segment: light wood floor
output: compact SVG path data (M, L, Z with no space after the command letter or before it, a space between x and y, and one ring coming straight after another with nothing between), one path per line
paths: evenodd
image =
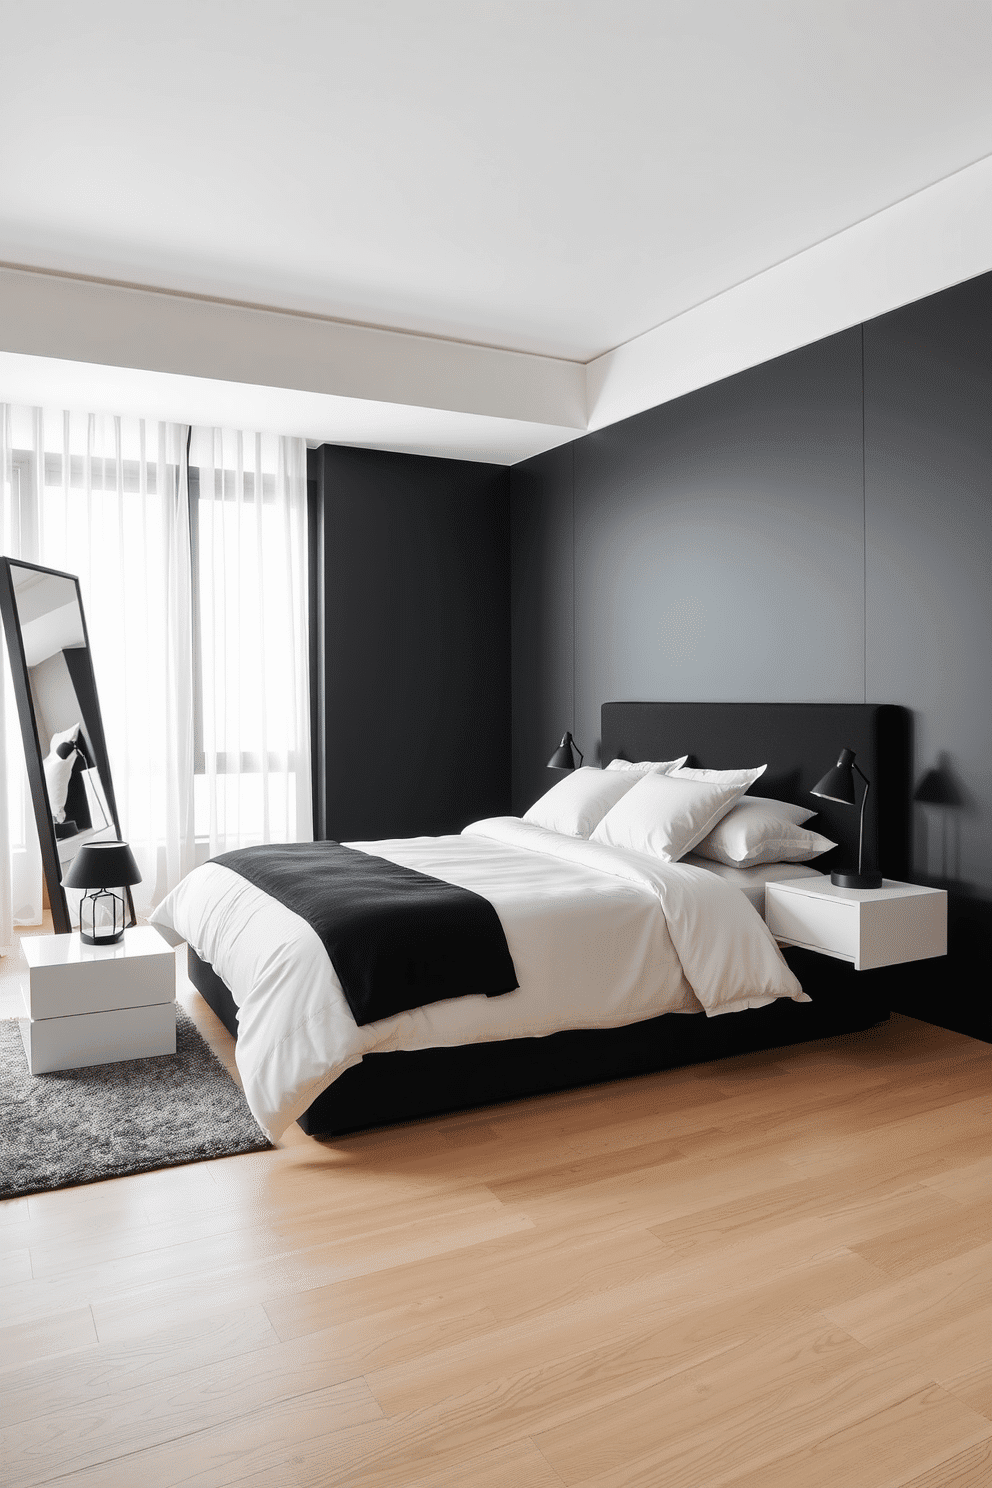
M388 1488L815 1488L966 1488L992 1485L992 1047L900 1017L881 1031L321 1144L294 1130L281 1149L13 1201L0 1205L3 1455L8 1485L58 1482L97 1488L372 1485ZM197 998L198 1020L229 1058L231 1041Z

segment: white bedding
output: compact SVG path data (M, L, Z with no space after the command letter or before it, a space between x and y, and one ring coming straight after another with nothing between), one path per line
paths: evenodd
M499 913L519 982L518 990L495 999L472 995L440 1002L362 1027L356 1025L323 945L308 923L228 869L211 862L194 871L156 908L151 921L173 940L186 940L229 986L239 1010L236 1056L249 1105L260 1124L275 1140L333 1080L369 1052L434 1047L549 1034L558 1030L622 1026L668 1012L721 1013L763 1006L779 997L808 1001L762 920L742 894L707 869L662 861L545 830L515 818L496 818L472 824L459 836L348 844L485 895Z
M764 918L765 885L770 882L780 882L792 879L825 877L821 871L807 863L778 863L744 867L736 867L690 853L680 861L685 865L697 866L715 874L742 891Z

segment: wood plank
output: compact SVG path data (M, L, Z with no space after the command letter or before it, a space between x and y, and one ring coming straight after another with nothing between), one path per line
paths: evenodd
M990 1345L988 1358L972 1368L950 1373L940 1372L939 1382L950 1393L954 1395L978 1413L992 1420L992 1345Z
M875 1159L881 1164L894 1159L901 1160L908 1149L914 1149L922 1155L958 1143L992 1141L992 1108L987 1093L956 1100L952 1104L894 1120L871 1131L833 1136L811 1133L804 1151L791 1153L786 1160L807 1176L821 1175L849 1161Z
M302 1249L350 1239L377 1243L419 1221L431 1225L446 1217L499 1212L501 1204L488 1187L478 1186L406 1196L400 1204L392 1198L370 1203L366 1183L363 1203L345 1189L323 1194L319 1202L307 1187L297 1187L278 1204L234 1204L221 1200L216 1207L199 1207L192 1215L175 1215L154 1227L117 1227L111 1234L103 1231L81 1237L68 1254L63 1231L30 1245L33 1274L38 1278L58 1276L66 1279L95 1267L96 1276L110 1262L119 1263L154 1253L179 1259L185 1246L193 1271L210 1267L213 1256L235 1252L243 1261L281 1253L287 1248ZM129 1267L115 1264L114 1269L123 1282Z
M28 1201L26 1197L14 1197L0 1200L0 1229L10 1225L17 1225L28 1217Z
M506 1424L512 1432L529 1433L552 1413L570 1415L593 1400L623 1395L648 1380L661 1378L746 1341L756 1329L753 1315L738 1319L731 1308L671 1317L657 1300L652 1307L625 1288L620 1298L607 1294L556 1313L488 1330L483 1349L477 1343L456 1345L366 1375L367 1384L387 1416L395 1417L469 1394L483 1400L488 1391L501 1393Z
M15 1369L36 1360L71 1353L87 1345L97 1345L98 1339L92 1311L87 1305L52 1316L17 1324L11 1324L0 1327L0 1356L10 1368Z
M8 1249L0 1259L0 1315L2 1315L3 1301L6 1287L14 1283L30 1279L32 1275L31 1256L30 1250L25 1246Z
M908 1222L937 1223L949 1216L953 1222L961 1213L961 1206L921 1184L907 1186L900 1180L875 1183L852 1180L847 1168L820 1180L800 1179L741 1199L712 1206L650 1228L652 1233L680 1254L704 1255L734 1245L743 1238L811 1221L811 1231L826 1247L833 1246L853 1247Z
M498 1448L489 1453L457 1463L452 1467L410 1480L404 1488L476 1488L545 1488L562 1488L561 1480L530 1439L524 1439L504 1448Z
M992 1479L992 1438L988 1438L961 1452L945 1459L933 1467L893 1484L893 1488L987 1488Z
M98 1344L55 1359L10 1363L0 1386L0 1425L6 1427L42 1416L56 1414L115 1394L150 1385L233 1357L239 1357L279 1342L260 1305L250 1309L189 1319L185 1325L121 1345Z
M944 1195L964 1203L980 1201L992 1193L992 1156L984 1155L975 1161L962 1165L957 1165L937 1174L926 1177L922 1181Z
M351 1237L298 1250L289 1238L261 1229L246 1243L244 1257L221 1236L216 1243L195 1242L141 1252L125 1261L108 1262L63 1275L16 1283L7 1289L6 1310L14 1320L55 1313L89 1298L102 1340L127 1336L137 1316L161 1317L163 1327L174 1320L173 1309L232 1307L265 1295L389 1268L408 1258L448 1253L490 1237L532 1228L527 1216L511 1214L494 1199L461 1215L416 1221L407 1228L400 1227L376 1246L366 1237Z
M859 1488L905 1488L908 1482L945 1488L956 1479L946 1476L948 1460L963 1463L964 1482L986 1485L989 1478L974 1477L976 1466L988 1461L992 1437L990 1424L973 1415L934 1384L903 1398L889 1402L800 1450L763 1465L760 1469L724 1479L722 1488L833 1488L840 1483L857 1483Z
M545 1149L544 1166L536 1165L527 1172L511 1178L490 1180L488 1187L504 1204L525 1203L533 1197L546 1197L557 1192L596 1183L605 1178L616 1179L673 1162L684 1162L689 1155L684 1142L677 1143L665 1139L588 1157L575 1157L565 1163L547 1160L554 1155Z
M952 1259L844 1303L829 1306L824 1310L830 1319L876 1352L921 1359L936 1377L941 1368L948 1369L947 1360L956 1360L957 1371L979 1365L989 1350L992 1330L981 1332L979 1318L992 1318L992 1243L986 1243Z
M861 1140L874 1131L883 1131L897 1121L943 1112L957 1102L974 1099L976 1087L975 1072L970 1066L951 1075L925 1076L909 1090L877 1075L875 1082L851 1091L849 1073L827 1078L819 1072L803 1086L801 1100L797 1102L795 1085L790 1081L785 1088L763 1087L713 1110L709 1135L698 1140L694 1149L717 1157L734 1146L739 1152L760 1150L782 1157L792 1150L799 1160L846 1137Z
M771 1330L760 1338L625 1398L584 1413L581 1418L534 1437L536 1443L566 1484L586 1482L605 1485L663 1483L669 1488L726 1482L730 1475L761 1468L823 1432L826 1421L832 1430L865 1412L866 1401L888 1406L905 1398L908 1383L904 1371L879 1364L857 1342L819 1317ZM919 1375L913 1382L918 1390L926 1383Z
M992 1233L992 1197L976 1203L958 1206L957 1212L950 1210L942 1214L930 1212L906 1224L859 1241L852 1248L892 1278L906 1278L918 1271L931 1269L943 1261L960 1257L980 1247Z
M457 1256L431 1257L389 1270L267 1300L264 1307L280 1337L290 1338L344 1321L358 1320L385 1305L399 1305L402 1297L427 1298L441 1291L449 1298L486 1306L500 1320L553 1310L603 1291L640 1284L668 1265L672 1254L646 1231L606 1223L582 1229L549 1226L526 1230L466 1249Z
M343 1385L316 1389L251 1413L222 1421L202 1430L186 1433L177 1418L173 1437L145 1450L110 1457L92 1466L74 1471L70 1480L75 1488L172 1488L179 1484L201 1487L242 1483L260 1470L263 1479L279 1466L294 1469L304 1462L310 1442L327 1443L339 1435L360 1443L380 1421L380 1412L360 1379ZM30 1488L49 1480L38 1475L45 1470L44 1457L35 1464L27 1463L23 1473L11 1477L5 1488ZM311 1478L298 1476L293 1486L318 1481L316 1470Z
M25 1421L0 1433L0 1456L16 1481L43 1481L59 1472L76 1472L124 1454L133 1454L183 1435L205 1431L220 1423L237 1420L311 1394L318 1380L321 1390L353 1381L350 1350L340 1350L340 1338L331 1331L284 1343L276 1342L170 1374ZM368 1396L367 1387L361 1382L363 1399Z

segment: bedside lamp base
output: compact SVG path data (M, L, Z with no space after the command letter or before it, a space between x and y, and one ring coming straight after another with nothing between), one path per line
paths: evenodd
M853 889L876 889L881 887L883 883L883 877L879 872L836 871L831 871L831 881L833 885Z

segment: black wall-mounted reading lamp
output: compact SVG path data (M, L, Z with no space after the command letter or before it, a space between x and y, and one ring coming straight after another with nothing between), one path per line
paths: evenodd
M580 766L585 756L575 743L570 732L566 732L563 737L559 746L548 761L547 768L567 771L571 771L577 768L574 754L578 754L578 761Z
M882 886L883 880L880 872L863 870L863 836L865 805L870 784L868 779L856 764L854 751L844 747L841 752L836 765L811 789L812 795L847 805L854 805L856 801L854 773L860 775L865 787L861 805L859 835L858 872L835 870L831 872L831 882L835 885L855 889L874 889Z

